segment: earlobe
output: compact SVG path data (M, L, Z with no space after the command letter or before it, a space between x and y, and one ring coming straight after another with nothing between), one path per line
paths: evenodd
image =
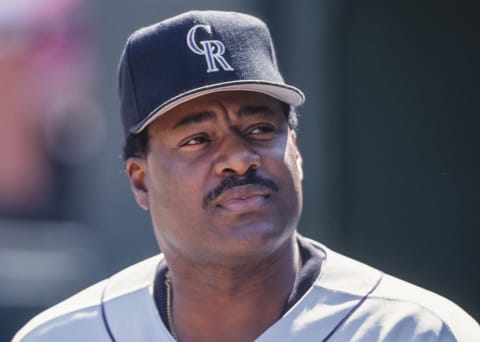
M126 160L126 171L129 178L131 188L137 202L140 207L145 210L149 210L148 189L146 183L146 160L142 158L133 157Z

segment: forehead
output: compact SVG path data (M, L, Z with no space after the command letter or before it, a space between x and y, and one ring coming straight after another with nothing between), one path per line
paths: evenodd
M184 117L204 112L210 112L212 113L223 112L231 114L237 114L246 108L252 107L268 109L269 112L282 113L282 103L278 100L270 96L260 93L244 91L227 91L213 93L201 96L183 103L170 110L152 122L150 127L157 127L159 126L168 127L173 125Z

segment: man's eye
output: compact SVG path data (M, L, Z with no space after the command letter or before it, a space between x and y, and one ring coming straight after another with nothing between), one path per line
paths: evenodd
M249 130L248 134L253 135L270 134L274 132L275 132L275 127L271 126L273 125L269 125L263 124L265 125L260 125L253 128Z
M182 147L187 146L193 146L202 144L207 143L211 141L208 137L203 135L198 135L200 136L195 136L187 139L180 143L181 148Z

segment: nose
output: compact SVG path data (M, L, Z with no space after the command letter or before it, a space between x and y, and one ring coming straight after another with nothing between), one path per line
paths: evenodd
M239 175L245 175L248 171L260 168L262 162L261 157L253 147L240 136L235 134L231 134L221 139L223 140L219 144L217 157L215 161L214 170L216 174L220 176Z

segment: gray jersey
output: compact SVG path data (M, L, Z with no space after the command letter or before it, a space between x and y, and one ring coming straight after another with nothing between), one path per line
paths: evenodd
M334 252L312 240L306 240L321 257L321 272L307 292L276 322L257 338L255 342L298 341L305 342L334 341L452 341L469 342L480 341L480 327L476 321L456 305L443 297L390 276L368 266ZM156 341L175 342L160 316L153 297L153 286L158 266L164 256L160 254L123 270L112 277L96 284L35 317L14 336L13 342L98 341Z

